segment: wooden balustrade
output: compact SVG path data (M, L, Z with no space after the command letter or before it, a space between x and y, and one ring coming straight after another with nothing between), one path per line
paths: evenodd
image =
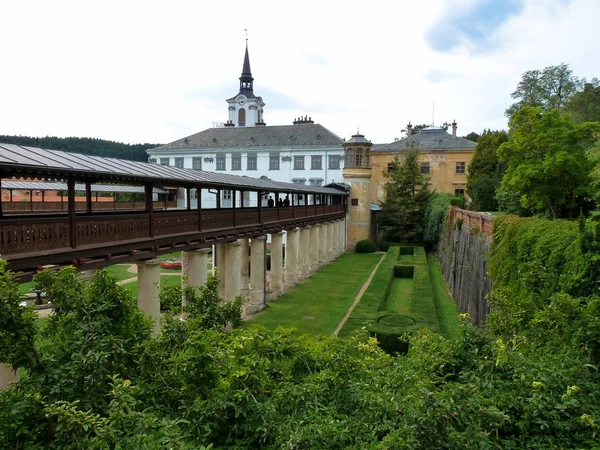
M116 246L134 240L150 240L157 237L191 233L209 234L215 231L235 232L236 228L256 227L260 231L260 218L262 213L262 222L271 224L296 220L304 221L312 218L328 220L330 214L340 214L344 212L344 205L314 205L277 208L263 208L261 213L258 208L183 210L154 211L152 215L146 212L124 212L116 211L87 214L77 214L74 219L75 232L71 234L69 216L60 213L0 217L0 255L10 260L12 256L27 255L46 252L51 250L68 252L100 246ZM150 234L150 220L152 220L153 238ZM77 245L75 249L71 238L75 239Z
M42 251L60 248L69 247L70 243L70 226L66 217L59 217L57 218L44 218L43 220L32 218L9 219L0 221L0 255L4 256L14 254L25 254L38 251Z
M76 222L76 229L77 241L81 246L86 245L100 244L119 241L124 241L149 237L149 215L146 213L141 214L101 215L90 215L77 217Z

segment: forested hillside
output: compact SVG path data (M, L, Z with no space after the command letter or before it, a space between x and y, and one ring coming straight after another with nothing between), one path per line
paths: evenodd
M18 136L0 135L0 143L6 143L50 149L90 155L96 156L109 157L139 161L148 161L146 150L161 145L148 143L140 144L128 144L94 138L87 138L71 137L63 138L51 136L41 137Z

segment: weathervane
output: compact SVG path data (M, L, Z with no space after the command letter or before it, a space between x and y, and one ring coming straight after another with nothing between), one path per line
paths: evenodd
M246 44L248 44L248 31L246 28L244 29L245 33Z

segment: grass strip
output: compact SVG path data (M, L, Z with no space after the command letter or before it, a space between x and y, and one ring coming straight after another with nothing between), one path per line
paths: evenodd
M459 321L458 317L459 313L456 305L446 281L443 276L439 263L435 257L430 254L427 257L431 282L433 290L437 314L440 327L442 333L449 337L454 337L458 335L459 331Z
M381 258L381 254L364 254L348 253L341 256L289 291L269 304L269 307L254 316L244 323L244 327L259 325L269 329L275 329L279 326L295 328L298 333L316 335L333 333L339 323L354 300L357 294Z

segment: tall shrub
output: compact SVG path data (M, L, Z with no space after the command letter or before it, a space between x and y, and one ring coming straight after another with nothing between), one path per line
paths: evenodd
M451 206L451 201L453 197L449 194L440 193L436 193L429 198L425 210L423 220L423 239L429 251L436 248L442 234L447 213L448 208Z

